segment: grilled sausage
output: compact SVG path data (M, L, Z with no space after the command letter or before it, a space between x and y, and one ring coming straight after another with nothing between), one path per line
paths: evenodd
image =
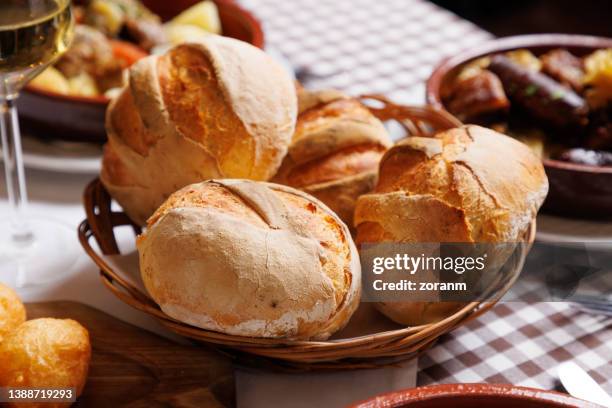
M492 58L488 69L494 73L500 78L506 94L512 102L521 107L533 116L551 125L559 127L566 127L585 126L588 122L588 106L585 100L569 88L564 86L546 75L528 70L502 55L497 55Z

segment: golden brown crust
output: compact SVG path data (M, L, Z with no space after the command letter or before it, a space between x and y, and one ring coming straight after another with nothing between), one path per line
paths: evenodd
M302 189L316 196L337 212L344 221L351 225L354 203L358 195L365 193L375 179L379 160L391 142L381 122L359 101L334 90L313 91L301 90L298 95L300 113L292 143L279 171L273 181Z
M470 234L458 242L514 242L520 239L545 198L548 187L547 179L540 161L520 142L485 128L470 125L440 133L433 138L409 138L397 144L387 152L381 161L379 173L379 182L372 194L363 198L364 204L382 203L400 193L413 199L430 196L436 199L437 205L441 204L449 210L443 212L450 217L449 223L457 223L460 217L463 231ZM420 229L424 234L425 228L415 225L404 230L396 229L392 239L398 242L419 240ZM363 222L374 222L368 209L365 205L355 211L361 215L355 218L356 227ZM462 215L453 221L453 209L461 211ZM452 234L444 241L460 238L461 235ZM386 222L384 215L380 214L381 222Z
M384 153L384 148L377 145L359 145L341 150L316 160L311 161L295 167L289 171L285 178L286 184L298 188L305 187L349 177L368 172L376 172L380 159Z
M301 103L311 103L312 105L307 108L300 106L299 120L296 126L295 133L293 139L295 141L323 127L327 127L327 120L348 117L355 121L369 122L373 116L366 107L361 104L358 100L346 97L334 92L330 94L325 91L321 91L322 94L317 94L313 92L303 91L301 95L308 93L315 96L316 104L311 100L304 102L304 97L297 99Z
M482 127L469 125L439 133L431 138L411 137L400 142L386 152L380 163L378 184L372 192L359 198L355 210L356 244L385 242L519 242L532 222L547 193L548 183L541 161L524 145L513 139ZM404 302L377 303L377 308L388 317L401 324L418 325L440 320L459 308L461 303Z
M196 207L209 208L213 208L217 211L240 218L244 221L254 225L263 227L265 224L255 211L249 207L238 197L226 188L219 184L201 183L188 186L171 195L155 212L147 221L147 227L152 228L159 219L170 211L175 208Z
M129 188L137 185L137 181L133 178L131 173L125 165L117 151L113 146L114 142L110 141L103 146L103 159L104 165L101 170L101 180L113 180L113 184L118 188L123 187Z
M286 152L295 125L297 106L294 84L281 67L262 51L242 42L222 37L211 36L198 44L184 44L173 48L162 56L151 56L140 61L130 68L130 84L108 107L106 124L109 141L105 149L100 180L135 222L142 224L171 193L186 185L206 179L232 177L266 180L275 174Z
M350 97L339 91L332 89L313 91L308 90L300 85L300 86L296 88L298 100L298 115L308 114L308 110L314 110L331 102L342 100L350 100ZM341 104L336 106L342 106Z
M392 144L383 125L365 106L355 99L346 98L329 101L325 99L320 103L305 111L301 112L296 125L296 129L288 154L297 165L313 160L318 159L346 148L362 145L374 146L385 150ZM328 91L319 91L323 93Z
M383 196L376 194L366 194L360 198L355 211L355 220L358 226L356 239L358 243L387 241L396 242L471 242L470 226L467 222L464 210L451 206L447 203L431 195L420 195L412 196L402 192L393 192ZM377 236L376 232L382 233L382 236ZM381 228L374 228L375 224Z
M213 66L204 53L196 52L191 47L181 46L158 58L158 67L161 95L168 109L169 119L176 124L179 133L199 144L214 157L225 158L219 162L221 174L240 174L244 172L240 167L255 160L255 147L251 136L233 110L228 109ZM212 133L215 138L209 138ZM229 157L235 155L235 160Z
M240 180L213 180L188 186L174 193L149 219L147 232L138 238L142 277L149 292L166 313L178 319L200 327L239 335L259 337L326 338L344 325L357 306L359 297L360 273L357 254L346 226L325 206L306 194L284 186Z
M0 283L0 343L2 343L3 339L17 328L21 324L26 321L26 311L24 306L17 294L10 288Z
M354 211L357 198L372 191L376 183L377 175L376 171L362 172L354 176L348 176L339 180L334 180L308 186L301 188L306 192L325 203L348 225L353 218Z
M147 156L150 150L153 146L160 136L155 134L145 127L133 99L131 92L121 92L113 106L109 111L109 117L113 128L119 138L130 148L141 156Z
M74 320L67 319L63 320L48 318L29 320L20 326L0 344L0 387L33 388L63 388L74 387L76 395L80 395L86 382L89 363L91 355L91 346L87 330ZM65 407L67 403L18 403L14 407Z

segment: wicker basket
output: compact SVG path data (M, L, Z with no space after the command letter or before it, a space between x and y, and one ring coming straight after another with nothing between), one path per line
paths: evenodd
M488 302L471 302L444 320L431 324L396 329L363 336L322 341L290 341L282 339L269 339L235 336L199 328L180 322L166 315L150 297L118 275L102 256L120 254L114 229L121 226L132 226L135 235L141 232L140 227L134 223L123 213L111 210L111 197L97 178L86 187L83 201L88 218L79 225L79 239L86 252L98 266L103 284L122 301L152 316L169 329L179 335L211 345L230 355L242 364L279 369L286 371L354 369L380 367L411 359L431 346L439 337L490 309L509 288L513 282L506 282L502 287L496 288L495 293ZM377 95L369 95L362 98L377 117L384 121L395 120L403 126L408 135L425 135L460 124L454 117L429 107L411 107L396 105ZM530 245L519 245L515 277L519 274ZM524 238L525 243L533 242L535 230L535 221ZM91 245L92 237L96 240L101 254ZM373 102L379 106L371 106Z

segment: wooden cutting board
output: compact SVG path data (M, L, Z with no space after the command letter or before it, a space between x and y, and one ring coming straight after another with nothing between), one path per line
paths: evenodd
M92 358L87 382L83 393L73 407L189 407L231 407L235 405L235 393L233 371L230 361L216 352L197 346L181 345L121 321L103 312L79 303L63 301L59 302L31 303L27 305L28 319L43 317L72 318L78 321L89 330L92 344Z

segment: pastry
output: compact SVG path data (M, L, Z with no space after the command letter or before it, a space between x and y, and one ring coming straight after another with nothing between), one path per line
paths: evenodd
M91 347L87 330L74 320L66 319L41 318L28 321L22 324L0 343L0 387L31 388L74 388L77 397L81 394L86 381L91 352ZM32 402L14 404L15 407L24 408L43 407L47 408L66 407L70 403L39 403Z
M357 197L368 192L375 186L379 159L391 145L391 141L384 126L365 106L355 99L333 90L311 91L302 89L298 91L299 114L295 133L287 155L273 181L306 191L322 201L338 214L343 221L352 226L354 208Z
M148 221L148 229L137 240L142 279L148 292L166 314L180 321L202 328L240 336L297 339L325 339L345 325L359 303L361 286L359 258L346 225L321 202L299 190L271 183L227 179L208 181L188 186L170 196Z
M548 183L541 161L523 144L509 137L478 126L469 125L439 133L431 138L414 137L403 140L388 151L381 161L378 184L372 193L359 197L355 211L356 241L358 246L367 243L390 242L402 243L421 242L473 242L504 243L521 241L547 194ZM381 311L397 322L410 325L429 323L440 319L458 308L461 304L420 302L406 303L398 302L378 305Z
M185 185L213 178L245 178L266 181L276 173L286 152L294 130L297 112L297 103L293 81L280 65L262 51L246 43L225 37L211 35L196 43L176 46L163 55L144 58L131 67L129 84L110 104L107 112L106 125L109 140L105 147L101 175L102 183L133 221L143 225L146 220L169 195Z
M15 292L11 288L0 283L0 342L1 344L4 338L13 331L26 320L26 311L23 304Z

